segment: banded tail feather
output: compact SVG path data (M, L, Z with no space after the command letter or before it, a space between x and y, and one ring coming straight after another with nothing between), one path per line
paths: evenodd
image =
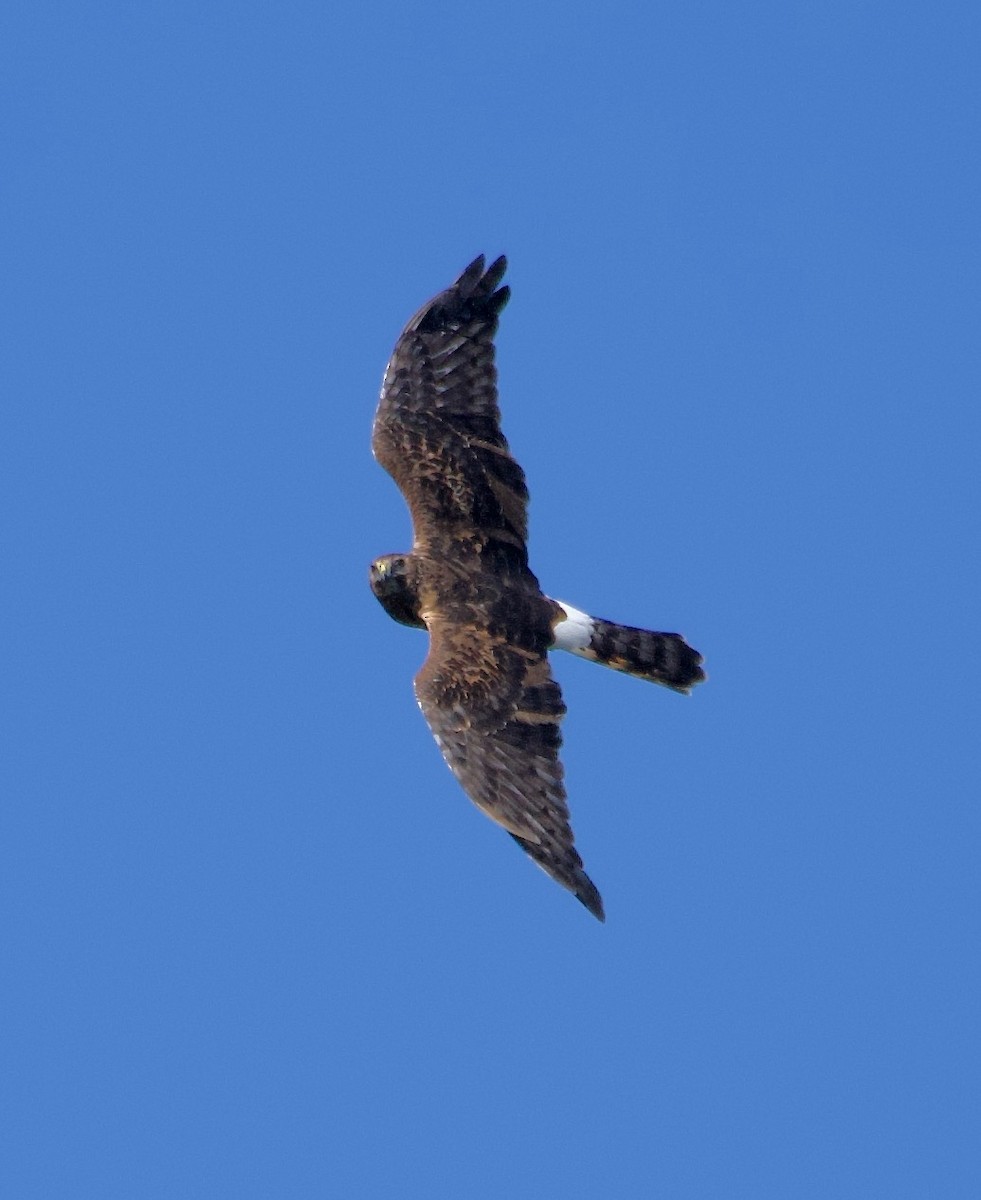
M680 634L654 631L628 626L591 616L563 602L554 601L559 611L553 625L553 648L562 649L611 668L667 687L686 694L706 677L701 665L703 656L690 646Z

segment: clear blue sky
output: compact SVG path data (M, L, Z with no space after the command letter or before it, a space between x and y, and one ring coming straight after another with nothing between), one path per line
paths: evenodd
M966 3L382 4L60 4L10 1L0 19L2 313L2 976L0 1192L11 1199L414 1197L718 1200L975 1200L981 1193L979 1074L979 325L978 6ZM505 430L531 481L532 562L547 591L609 618L682 631L705 653L711 680L689 700L565 656L554 664L568 703L565 757L577 842L608 906L602 927L468 803L441 761L411 696L426 637L390 622L366 589L367 562L409 544L408 512L367 446L381 372L403 321L480 251L510 255L513 296L498 337Z

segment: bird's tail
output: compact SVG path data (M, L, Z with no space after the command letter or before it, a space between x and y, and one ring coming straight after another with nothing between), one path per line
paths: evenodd
M702 665L702 655L690 646L680 634L654 631L627 626L585 614L562 602L555 602L560 611L554 626L554 646L615 669L665 686L682 693L689 693L694 686L706 678Z

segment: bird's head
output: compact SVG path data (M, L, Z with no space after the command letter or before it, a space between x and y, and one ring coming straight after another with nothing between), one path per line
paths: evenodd
M371 565L369 571L369 582L375 596L392 619L409 626L423 628L424 624L419 614L418 599L415 588L413 566L407 554L389 554L376 559Z

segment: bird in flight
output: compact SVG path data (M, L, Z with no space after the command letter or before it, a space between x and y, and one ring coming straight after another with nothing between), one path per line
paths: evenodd
M449 288L425 304L403 329L385 372L371 439L374 455L399 486L410 508L414 538L410 552L381 556L370 567L371 590L394 621L429 631L429 652L414 682L416 699L445 759L471 801L512 836L524 851L601 921L605 918L601 895L586 873L574 843L560 761L560 722L567 708L549 666L548 650L561 649L686 694L705 677L701 657L679 634L647 631L591 616L543 593L527 562L527 482L500 428L494 337L511 289L499 286L508 264L502 256L487 266L479 255Z

